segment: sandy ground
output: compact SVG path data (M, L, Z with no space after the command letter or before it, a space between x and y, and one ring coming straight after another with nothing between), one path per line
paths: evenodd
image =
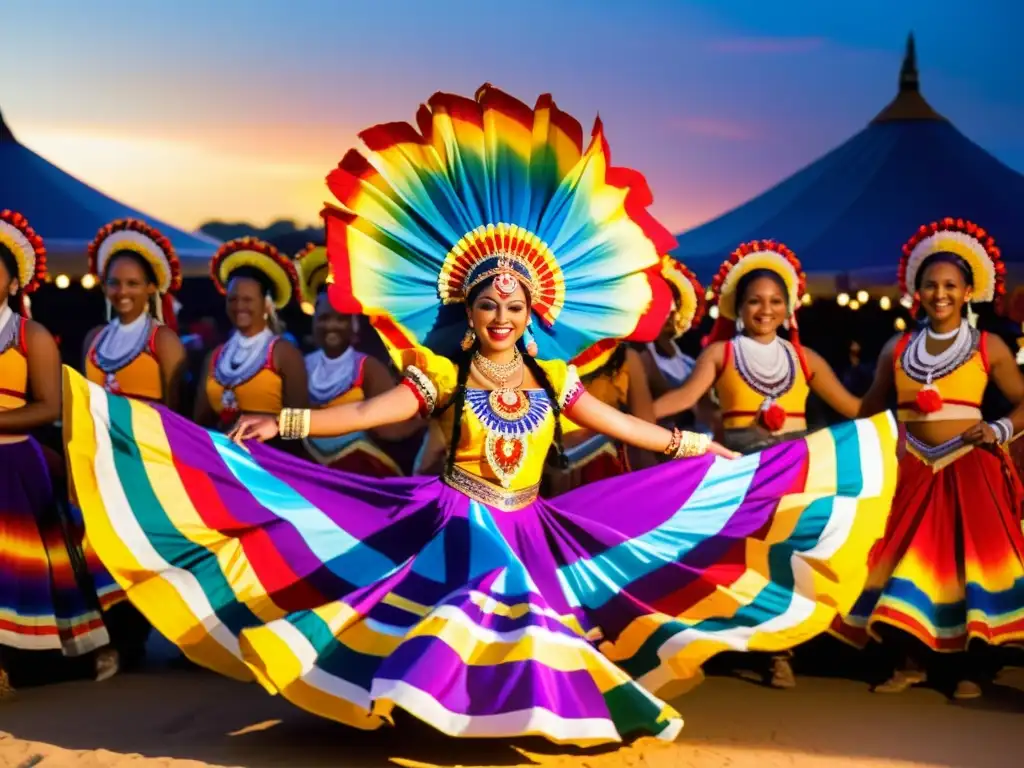
M238 684L202 671L170 669L161 653L145 672L126 674L100 684L83 681L21 690L15 700L0 704L0 768L114 767L135 768L211 766L383 768L387 766L556 766L560 768L758 768L863 767L1008 768L1024 764L1024 669L1006 670L984 700L955 706L937 691L923 689L892 697L871 694L862 682L802 676L795 691L773 691L739 678L715 677L675 703L687 720L680 740L668 745L645 738L614 750L565 753L547 743L449 740L410 720L400 721L397 728L363 734L305 714L254 685Z

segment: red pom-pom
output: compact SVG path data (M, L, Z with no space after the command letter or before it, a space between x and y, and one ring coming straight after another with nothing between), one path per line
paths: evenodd
M917 392L915 399L915 404L917 409L920 413L927 414L938 412L943 406L943 401L941 395L937 389L933 387L925 387Z
M760 420L764 427L771 432L775 432L783 428L787 419L787 413L781 406L773 402L768 407L764 408L760 411Z

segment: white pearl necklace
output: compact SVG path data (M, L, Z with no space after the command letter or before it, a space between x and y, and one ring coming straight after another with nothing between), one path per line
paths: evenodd
M307 372L309 394L314 405L324 405L348 391L353 385L361 356L353 347L349 347L338 357L330 358L320 349L305 356L305 365Z
M951 333L937 334L929 327L923 332L916 333L906 347L901 358L901 365L909 377L917 382L929 385L936 379L941 379L963 365L974 354L980 335L966 320L962 320L960 326ZM953 342L940 353L933 354L927 350L927 341L929 337L939 341L954 338Z
M119 319L114 319L102 329L96 342L94 358L98 368L109 376L115 373L131 363L143 352L150 336L152 319L148 313L142 313L135 320L123 325Z
M776 336L770 343L763 344L740 334L733 341L733 346L736 368L740 375L751 388L769 400L776 399L791 389L795 380L796 370L792 355L783 340Z
M217 360L214 373L218 382L226 388L233 388L251 379L265 365L268 346L275 337L269 327L252 336L246 337L236 331L225 344Z

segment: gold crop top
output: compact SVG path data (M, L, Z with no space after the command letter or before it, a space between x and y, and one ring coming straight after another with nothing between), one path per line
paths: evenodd
M930 386L911 377L904 368L904 355L914 334L906 333L895 346L893 358L895 387L897 395L897 416L900 421L909 422L957 420L980 420L982 416L981 405L989 377L989 364L987 350L987 333L979 332L977 343L971 355L961 364L945 375L932 381Z
M755 425L761 412L766 396L755 390L746 380L736 366L734 342L728 341L725 348L723 369L714 385L718 397L725 429L744 429ZM781 341L794 363L794 376L792 386L773 401L786 413L783 427L772 431L779 433L806 430L806 403L810 392L809 381L811 377L806 363L789 342Z

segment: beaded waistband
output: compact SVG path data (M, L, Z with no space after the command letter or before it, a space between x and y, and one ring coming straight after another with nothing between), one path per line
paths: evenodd
M963 442L962 438L958 436L934 446L923 442L907 432L906 439L908 452L915 456L924 463L929 465L936 472L952 463L959 458L972 450L974 446Z
M442 475L442 480L452 488L479 502L503 511L513 511L524 508L536 500L540 487L539 483L517 491L509 491L455 466L450 474Z

